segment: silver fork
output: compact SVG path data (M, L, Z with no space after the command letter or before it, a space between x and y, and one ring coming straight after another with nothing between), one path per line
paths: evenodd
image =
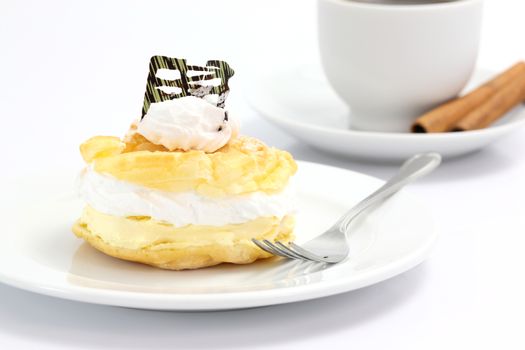
M433 171L441 163L441 156L436 153L425 153L415 155L404 162L396 175L389 179L386 183L373 193L358 203L340 218L336 222L332 227L322 234L300 246L292 242L286 245L279 241L271 242L268 240L262 240L252 239L252 242L262 249L269 253L287 258L327 263L337 263L343 260L348 256L349 248L346 238L346 234L353 219L369 207L388 198L409 183Z

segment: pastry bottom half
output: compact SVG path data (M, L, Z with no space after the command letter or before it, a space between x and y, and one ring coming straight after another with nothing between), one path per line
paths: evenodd
M294 217L290 214L281 219L276 217L262 217L245 223L220 226L210 226L190 225L178 227L146 217L117 217L101 213L87 205L80 218L74 225L72 229L76 236L82 238L95 248L108 255L121 259L143 263L165 269L177 270L202 268L219 264L224 262L238 264L248 264L258 259L271 257L272 255L258 248L250 239L254 238L259 239L278 240L285 243L293 240Z

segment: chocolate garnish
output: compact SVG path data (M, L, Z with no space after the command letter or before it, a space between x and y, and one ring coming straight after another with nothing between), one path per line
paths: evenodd
M213 60L207 61L206 66L187 65L186 59L181 59L162 56L154 56L150 58L149 71L143 105L141 119L145 116L151 103L155 103L191 95L196 97L203 98L209 95L218 94L217 107L224 108L226 98L229 92L228 80L234 75L234 70L225 61ZM157 78L157 72L160 69L177 70L180 74L180 78L172 80ZM180 88L182 92L174 93L168 93L161 90L160 87L170 87ZM205 85L203 83L208 82L219 77L221 81L219 86ZM190 77L187 72L193 72Z

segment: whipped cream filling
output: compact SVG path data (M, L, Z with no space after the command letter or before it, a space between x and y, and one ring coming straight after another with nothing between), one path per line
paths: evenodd
M293 213L295 207L292 190L289 185L279 193L270 195L262 192L216 198L205 197L195 192L170 192L153 189L119 180L110 175L98 173L90 167L86 167L79 176L79 191L81 196L91 207L102 213L120 217L139 216L148 216L154 219L168 223L178 227L189 225L199 225L220 226L244 223L260 217L276 217L280 219L289 214Z
M210 153L215 151L227 144L229 140L238 134L238 123L230 117L224 109L218 107L203 99L191 95L171 100L151 104L145 116L137 125L137 132L154 144L162 145L171 151L177 149L186 151L191 150L200 150Z

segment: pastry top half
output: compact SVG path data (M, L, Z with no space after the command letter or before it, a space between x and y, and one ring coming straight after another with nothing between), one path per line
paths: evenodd
M213 197L242 194L260 191L270 194L279 192L285 188L290 178L296 171L297 167L291 155L287 152L267 146L255 138L240 136L231 140L224 146L212 153L196 150L183 151L179 150L170 151L163 146L154 144L141 135L133 131L123 140L116 137L100 136L94 137L81 144L81 152L84 159L96 172L110 175L118 179L149 188L173 192L195 191L203 195Z

